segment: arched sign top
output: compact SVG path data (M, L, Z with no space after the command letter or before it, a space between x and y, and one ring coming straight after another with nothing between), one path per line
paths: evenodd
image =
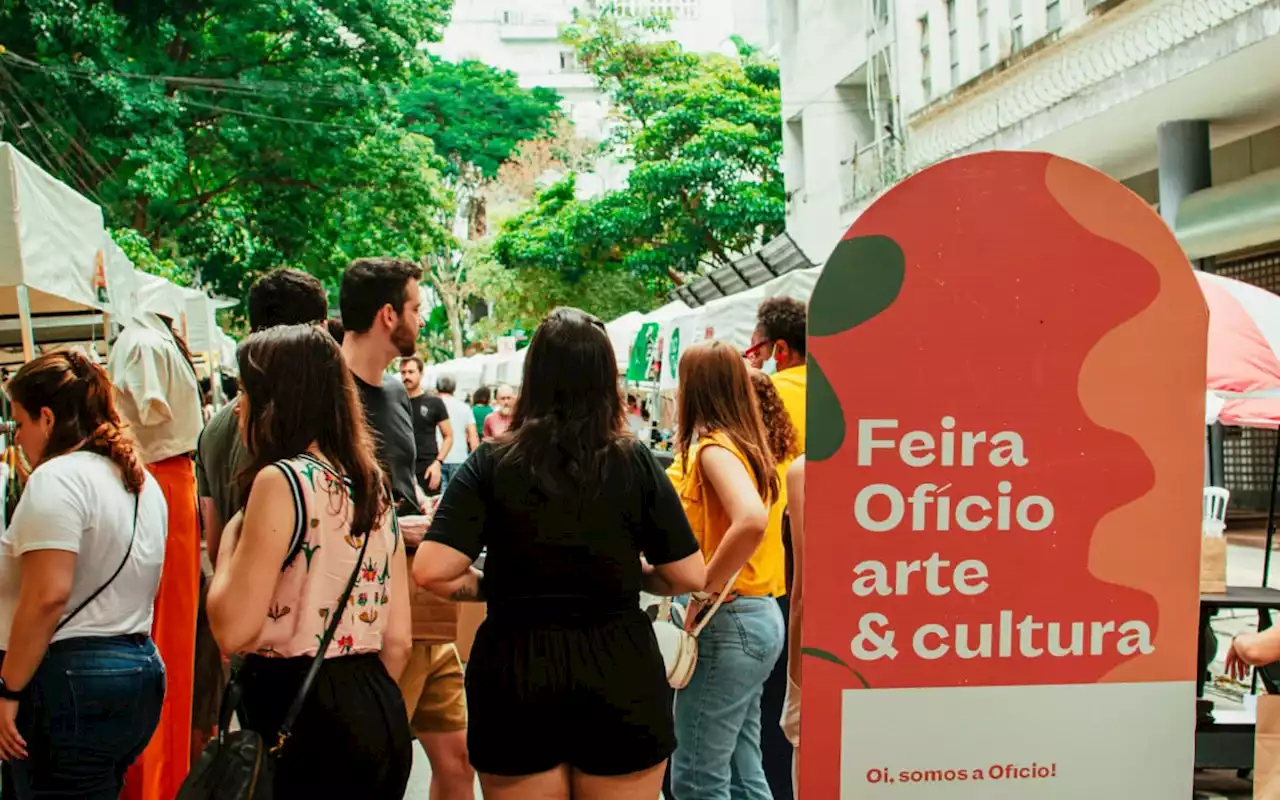
M1196 634L1207 312L1189 266L1171 233L1141 199L1103 173L1049 154L996 152L958 158L930 168L895 187L864 212L829 258L810 302L804 648L802 798L1102 797L1157 798L1190 793Z

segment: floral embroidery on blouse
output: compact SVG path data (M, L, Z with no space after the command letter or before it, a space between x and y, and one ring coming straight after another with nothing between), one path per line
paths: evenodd
M255 652L270 657L314 656L339 598L356 566L363 539L351 532L351 492L348 483L331 468L306 453L271 465L284 473L292 489L297 524ZM388 511L372 534L351 595L325 657L380 651L388 617L379 611L388 601L391 580L390 559L398 552L399 538L392 511Z

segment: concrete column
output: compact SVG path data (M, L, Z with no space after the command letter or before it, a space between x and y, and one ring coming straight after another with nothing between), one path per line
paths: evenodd
M1211 153L1209 141L1209 122L1204 120L1181 120L1163 123L1157 129L1158 175L1158 188L1161 215L1171 230L1175 228L1177 211L1182 199L1188 195L1212 185L1211 166Z
M1180 120L1163 123L1157 128L1158 174L1158 191L1161 216L1171 230L1176 229L1177 212L1182 200L1189 195L1212 185L1209 121L1203 120ZM1224 486L1223 427L1215 423L1208 431L1206 454L1208 483L1215 486ZM1191 262L1193 268L1213 272L1215 260L1208 258Z

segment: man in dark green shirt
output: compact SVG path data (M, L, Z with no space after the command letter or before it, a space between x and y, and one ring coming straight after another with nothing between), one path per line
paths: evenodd
M218 410L206 425L198 440L196 459L199 504L209 557L216 560L223 525L242 507L238 486L239 472L249 464L249 455L240 431L237 404L231 403ZM250 328L255 332L279 325L321 323L326 319L328 311L326 291L313 275L294 269L276 269L262 277L249 289L248 306Z

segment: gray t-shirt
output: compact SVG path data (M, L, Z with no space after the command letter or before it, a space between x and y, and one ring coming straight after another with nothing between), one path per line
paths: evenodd
M198 484L198 497L211 497L224 525L241 507L241 499L238 492L237 479L240 471L250 465L250 455L241 435L238 416L235 412L236 403L230 403L217 411L205 426L198 440L196 456L196 472Z

